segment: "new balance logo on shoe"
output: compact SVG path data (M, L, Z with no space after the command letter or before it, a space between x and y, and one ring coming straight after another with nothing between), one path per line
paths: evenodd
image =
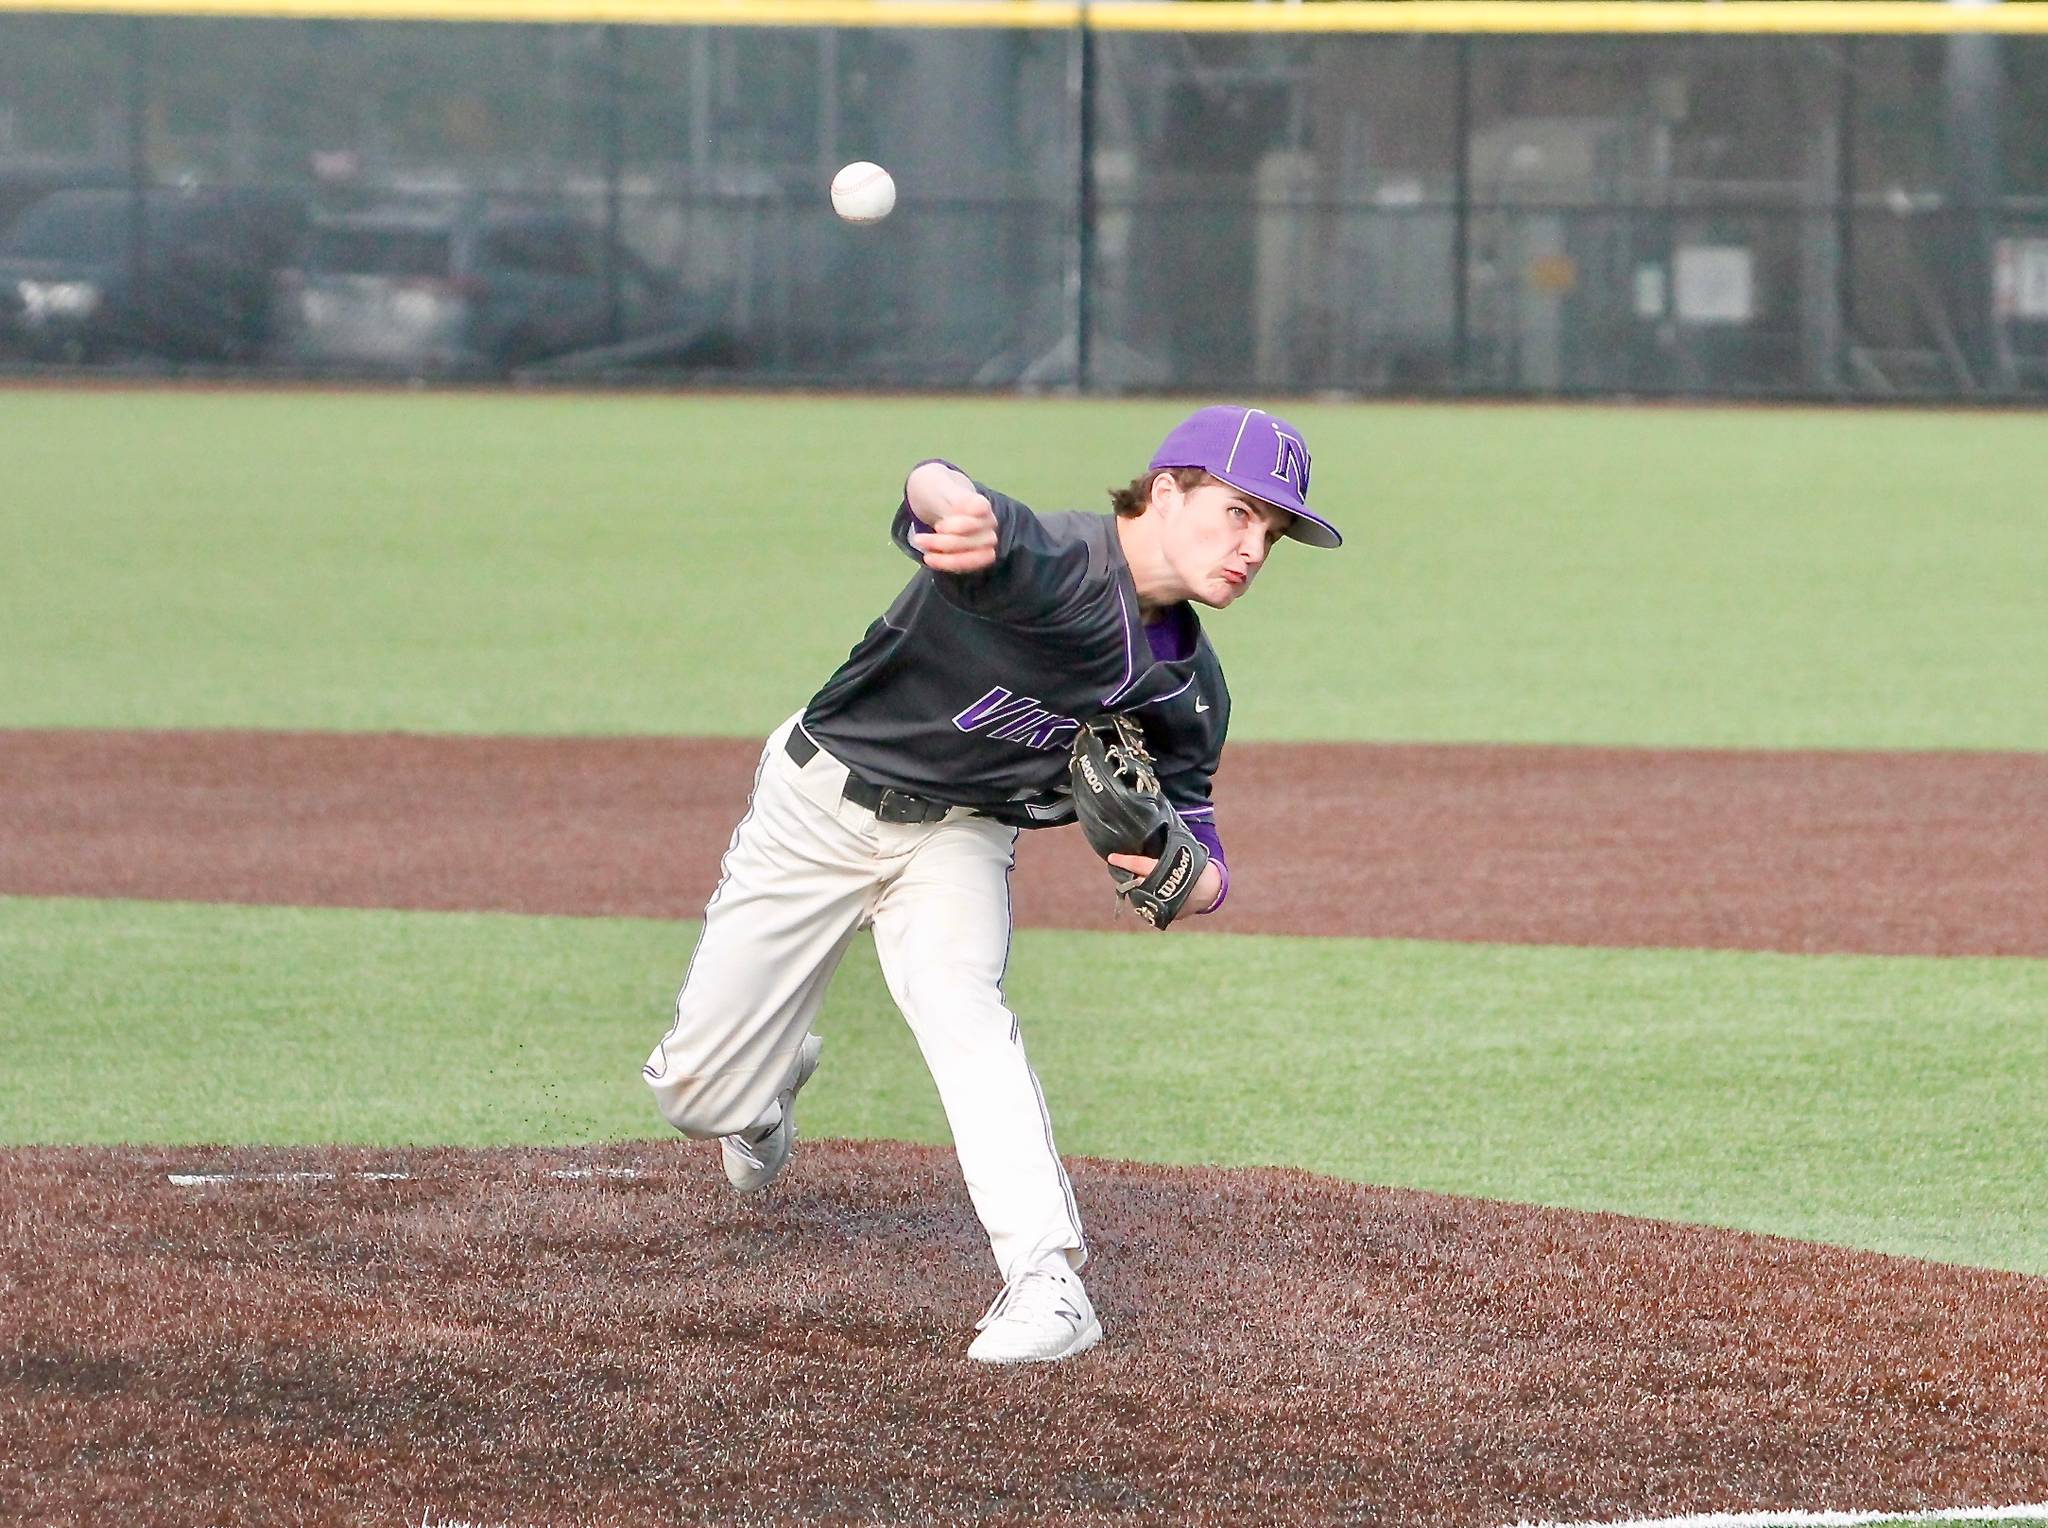
M1004 1289L980 1322L981 1332L969 1349L969 1357L979 1362L1001 1364L1056 1362L1084 1352L1100 1340L1103 1331L1078 1277L1066 1268L1063 1257L1057 1264L1042 1264L1021 1274Z

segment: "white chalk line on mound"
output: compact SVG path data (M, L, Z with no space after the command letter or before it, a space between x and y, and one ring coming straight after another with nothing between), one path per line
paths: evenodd
M339 1175L331 1171L298 1171L294 1172L235 1172L167 1174L168 1181L175 1186L190 1187L229 1184L266 1184L334 1182ZM346 1175L360 1181L407 1181L411 1175L402 1171L363 1171Z
M1517 1523L1513 1528L1853 1528L1857 1525L1904 1523L1934 1524L1987 1521L2048 1521L2048 1502L2000 1507L1963 1507L1926 1511L1760 1511L1570 1523Z
M327 1183L336 1182L342 1175L331 1171L245 1172L228 1171L207 1173L168 1173L168 1183L182 1187L255 1184ZM549 1173L550 1178L566 1181L598 1179L631 1180L641 1177L641 1169L626 1167L557 1168ZM384 1182L411 1181L414 1175L405 1171L357 1171L345 1175L357 1181Z

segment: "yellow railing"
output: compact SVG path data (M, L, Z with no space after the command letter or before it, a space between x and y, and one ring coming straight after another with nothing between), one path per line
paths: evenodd
M1954 5L1935 0L1537 0L1311 0L1307 3L1249 3L1245 0L1180 3L1158 0L1108 0L1086 5L1070 0L0 0L0 13L94 14L546 23L904 28L1072 28L1085 20L1102 31L1495 34L2048 34L2048 0L2009 0L2002 4Z

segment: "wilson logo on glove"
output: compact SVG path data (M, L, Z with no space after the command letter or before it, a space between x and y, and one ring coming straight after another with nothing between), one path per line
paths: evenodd
M1192 857L1183 850L1175 856L1174 870L1160 883L1159 894L1163 897L1170 899L1182 891L1184 882L1189 879Z

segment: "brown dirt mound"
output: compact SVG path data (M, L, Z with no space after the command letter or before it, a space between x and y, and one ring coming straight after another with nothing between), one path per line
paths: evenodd
M1541 747L1253 744L1232 747L1217 793L1236 889L1222 913L1183 925L1189 929L1615 946L1679 946L1892 954L2048 956L2048 754L1675 751ZM249 732L0 731L0 893L696 918L746 797L759 744L734 740L473 738ZM1019 921L1028 926L1115 927L1107 881L1076 832L1027 833L1014 886Z
M2048 1497L2048 1281L1695 1228L1359 1187L1292 1172L1227 1173L1075 1162L1097 1249L1090 1280L1109 1334L1096 1352L1057 1368L987 1372L961 1356L993 1274L948 1153L882 1144L807 1144L783 1183L745 1202L725 1192L710 1148L672 1144L551 1151L24 1150L0 1155L0 1517L44 1523L985 1521L1316 1522L1455 1525L1757 1507L1908 1507ZM175 1187L167 1172L332 1173L320 1180Z

